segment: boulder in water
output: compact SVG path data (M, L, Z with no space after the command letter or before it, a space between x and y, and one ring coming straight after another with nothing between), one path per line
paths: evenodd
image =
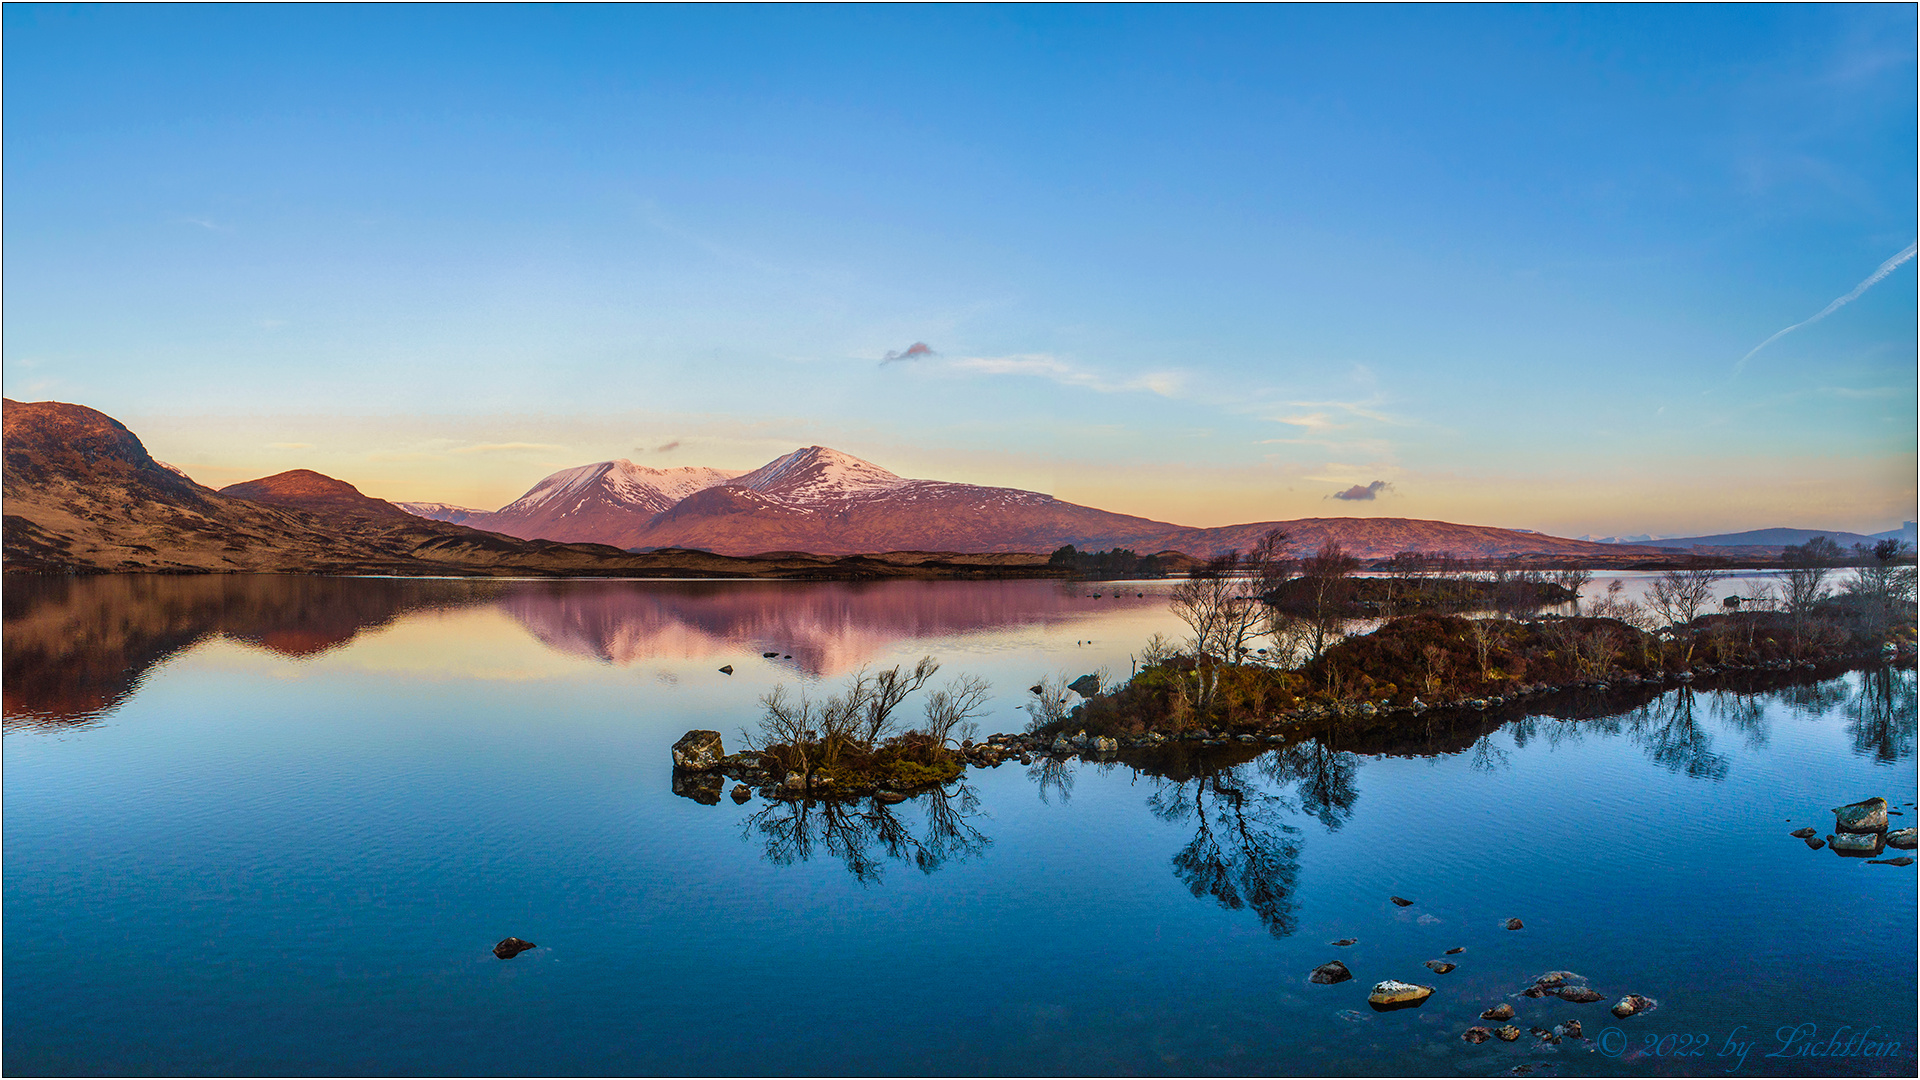
M1425 966L1437 974L1447 974L1456 969L1458 964L1439 960L1430 960L1425 962Z
M1844 833L1861 833L1884 832L1888 827L1887 802L1884 798L1876 797L1832 809L1836 819L1836 831Z
M1400 897L1396 895L1390 897L1391 902L1398 906L1404 907L1413 905L1414 901Z
M697 729L688 731L672 746L672 757L675 768L698 772L712 769L721 765L725 755L722 738L718 731Z
M1483 1043L1492 1037L1492 1032L1484 1026L1475 1025L1467 1029L1462 1035L1462 1039L1470 1043L1477 1044Z
M1623 1019L1633 1016L1645 1011L1654 1004L1651 1000L1640 995L1630 994L1624 997L1611 1008L1612 1013L1617 1017Z
M1091 698L1099 692L1100 680L1098 674L1087 674L1076 679L1068 685L1067 689L1085 698Z
M1913 858L1905 856L1900 856L1890 859L1880 859L1868 860L1870 864L1890 865L1903 867L1913 865L1915 861Z
M1916 846L1916 828L1908 827L1887 833L1886 842L1888 846L1906 850L1913 850Z
M510 937L498 943L493 949L494 954L501 959L511 959L522 952L538 947L534 944L515 937Z
M1871 858L1880 855L1884 847L1885 833L1865 833L1831 834L1826 838L1828 846L1837 854L1848 857L1860 857Z
M1511 1019L1514 1015L1514 1008L1509 1004L1504 1002L1488 1010L1484 1011L1481 1015L1481 1019L1492 1021L1503 1021Z
M1310 972L1309 981L1316 984L1333 984L1349 980L1352 976L1350 970L1342 963L1336 960L1321 965Z
M1510 918L1505 921L1504 926L1506 930L1515 931L1523 929L1524 925L1521 919L1517 918Z
M1435 988L1388 979L1375 984L1368 998L1369 1004L1378 1011L1385 1011L1418 1006L1433 994Z

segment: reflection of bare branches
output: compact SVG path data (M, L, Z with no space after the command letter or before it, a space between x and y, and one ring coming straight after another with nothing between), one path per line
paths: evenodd
M869 884L879 880L885 861L871 850L877 845L884 858L908 863L929 874L951 859L963 859L982 852L992 842L969 820L979 815L977 795L963 782L951 792L936 788L912 799L925 813L924 827L919 836L894 808L873 797L862 800L787 800L771 802L748 817L743 824L743 838L760 837L765 858L780 866L809 861L817 852L837 857L856 879Z
M1036 783L1037 793L1042 803L1049 803L1049 788L1057 793L1063 805L1071 801L1074 779L1073 760L1040 756L1027 769L1027 777Z
M1478 772L1493 773L1508 766L1510 762L1510 755L1502 748L1493 743L1491 733L1480 737L1473 744L1469 767ZM1549 743L1558 741L1549 736Z
M1700 779L1723 780L1729 769L1729 763L1724 757L1713 752L1710 734L1700 727L1695 716L1696 694L1685 687L1655 700L1629 714L1629 730L1647 751L1652 760L1664 768Z
M1784 686L1773 692L1772 696L1795 712L1803 714L1811 718L1819 718L1842 704L1849 697L1844 680L1830 679L1819 682Z
M1354 753L1334 750L1318 738L1294 744L1259 758L1259 770L1277 784L1296 783L1302 809L1318 819L1330 830L1338 829L1349 819L1357 794L1355 779L1360 759Z
M1913 673L1888 667L1862 672L1858 690L1845 704L1844 711L1848 719L1847 727L1856 751L1882 763L1892 763L1914 755L1916 727L1916 681Z
M1708 697L1708 712L1726 726L1745 734L1747 747L1755 750L1768 744L1770 733L1764 701L1756 695L1727 691L1714 691Z
M1298 830L1283 820L1292 807L1284 797L1250 785L1241 766L1205 772L1188 780L1162 781L1148 801L1149 809L1165 821L1196 821L1195 835L1173 858L1174 871L1196 897L1211 897L1228 909L1251 908L1275 937L1285 937L1296 929L1294 893L1299 866L1300 844Z

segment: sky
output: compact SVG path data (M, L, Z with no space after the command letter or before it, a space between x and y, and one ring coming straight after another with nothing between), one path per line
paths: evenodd
M156 456L215 486L304 466L383 498L498 508L554 470L599 460L748 469L805 444L829 445L909 476L1021 487L1190 526L1343 514L1431 518L1576 535L1691 535L1779 525L1877 532L1916 516L1916 12L1914 6L1247 7L8 6L1 10L5 283L1 382L8 398L84 403L128 424Z

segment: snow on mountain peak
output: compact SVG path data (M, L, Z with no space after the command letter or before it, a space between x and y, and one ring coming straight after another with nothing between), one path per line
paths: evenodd
M662 470L636 465L627 459L613 459L563 470L547 476L520 498L501 510L500 514L527 514L575 496L584 498L597 486L615 501L639 506L654 512L695 492L724 482L738 475L738 471L698 467L682 467Z
M729 481L732 486L744 487L764 494L800 501L842 498L899 487L908 481L876 465L840 451L816 445L800 449Z

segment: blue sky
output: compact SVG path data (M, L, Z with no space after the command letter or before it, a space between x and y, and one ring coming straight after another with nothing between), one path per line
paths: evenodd
M385 496L500 506L552 469L606 458L747 468L808 442L832 445L909 475L1034 487L1077 501L1196 525L1350 513L1439 518L1577 533L1689 533L1785 524L1876 531L1915 516L1915 262L1902 263L1853 301L1739 361L1765 338L1843 297L1916 239L1914 7L1246 8L64 7L5 7L5 393L86 403L123 419L162 457L215 485L304 465ZM1330 496L1385 480L1368 502ZM934 355L882 363L919 341Z

